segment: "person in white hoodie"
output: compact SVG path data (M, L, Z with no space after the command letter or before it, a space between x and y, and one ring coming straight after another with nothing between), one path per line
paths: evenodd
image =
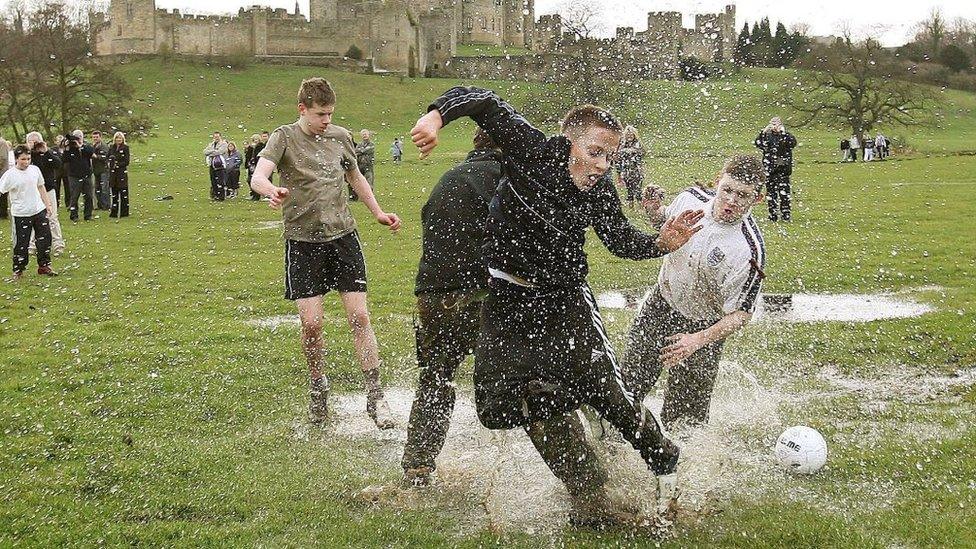
M861 145L856 135L852 135L850 139L850 156L849 160L852 162L857 162L857 152Z
M15 242L13 252L13 280L20 280L28 263L28 247L32 233L36 233L38 275L56 276L51 267L50 252L52 239L49 221L49 217L54 207L45 190L45 182L39 167L31 165L30 149L24 145L19 145L14 150L15 166L0 176L0 193L9 193L10 213L14 219L15 231Z

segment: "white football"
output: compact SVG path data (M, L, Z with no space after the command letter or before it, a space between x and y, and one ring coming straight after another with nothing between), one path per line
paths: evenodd
M794 426L787 429L781 434L776 443L775 452L777 458L784 468L792 472L806 474L813 474L820 470L827 461L827 448L825 439L817 430L806 426Z

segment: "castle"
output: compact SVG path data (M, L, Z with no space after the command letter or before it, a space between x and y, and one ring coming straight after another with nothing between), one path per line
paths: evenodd
M681 57L693 57L710 62L730 59L735 43L735 5L728 5L722 13L695 15L695 28L683 28L681 12L649 12L647 29L636 33L632 27L618 27L614 39L580 38L567 33L560 15L543 15L536 22L534 0L310 0L308 18L302 15L296 2L295 11L253 6L230 16L190 15L156 8L154 0L112 0L106 17L97 27L96 51L98 55L172 55L218 57L246 56L270 62L333 66L369 72L467 77L549 79L572 64L572 58L584 48L598 52L609 61L647 77L674 78ZM457 45L512 46L532 50L532 56L458 57Z

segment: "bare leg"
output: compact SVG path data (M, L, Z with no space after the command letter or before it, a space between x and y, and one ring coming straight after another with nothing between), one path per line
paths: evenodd
M324 364L324 343L322 335L323 303L322 296L300 299L296 301L301 323L301 336L302 348L308 364L310 376L310 393L309 416L312 421L318 423L324 421L328 415L328 408L327 404L329 387L328 382L323 374Z
M353 341L357 358L363 371L367 393L367 411L381 429L392 428L394 424L380 384L378 346L375 334L371 324L366 304L366 292L340 292L340 298L347 315L347 319L353 336Z

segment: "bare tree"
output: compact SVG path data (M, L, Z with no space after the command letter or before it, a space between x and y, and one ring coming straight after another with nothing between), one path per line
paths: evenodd
M927 44L928 52L929 57L933 59L938 56L945 41L947 32L946 22L940 8L936 7L931 10L929 18L919 23L917 27L917 31L915 39L916 42Z
M878 41L870 38L855 42L847 32L841 41L824 48L819 48L802 60L800 65L807 70L798 73L796 81L785 84L776 98L792 111L791 122L794 126L803 127L818 121L832 126L847 128L861 140L864 135L880 125L912 126L932 123L931 111L942 100L929 88L894 78L894 65L888 52L883 49Z
M93 33L85 21L73 21L62 4L49 3L26 13L26 20L22 26L6 24L0 27L0 57L0 113L19 139L29 131L41 131L49 140L57 133L64 133L78 127L122 130L137 139L151 132L152 124L148 118L130 112L126 106L131 101L133 90L108 64L98 63L91 54Z

